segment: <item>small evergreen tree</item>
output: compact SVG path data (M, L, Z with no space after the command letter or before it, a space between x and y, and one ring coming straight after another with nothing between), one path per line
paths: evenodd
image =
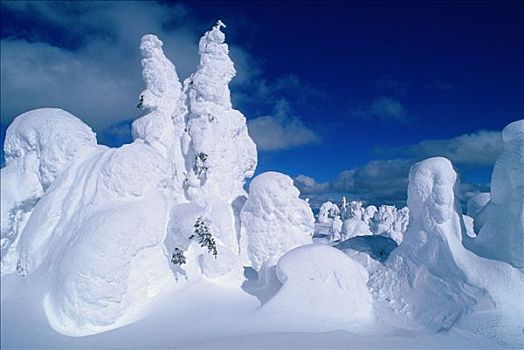
M173 253L172 255L171 262L175 265L182 265L186 263L186 259L184 255L182 250L178 248L175 248Z
M211 233L207 223L202 217L199 217L196 222L194 226L194 233L188 238L191 239L198 238L198 242L203 249L204 247L208 249L208 252L212 254L216 259L217 253L216 243Z
M195 162L194 169L193 168L195 174L199 179L206 178L208 167L206 163L206 161L208 157L208 155L202 152L196 156Z
M140 109L142 109L144 100L144 96L142 95L141 94L139 101L138 105L137 103L137 108Z

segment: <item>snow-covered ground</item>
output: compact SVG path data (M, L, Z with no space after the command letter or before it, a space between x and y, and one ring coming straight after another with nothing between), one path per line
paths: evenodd
M257 162L256 146L249 136L244 115L232 107L228 85L235 73L220 21L199 40L200 64L194 74L181 83L174 66L164 55L160 38L145 34L140 45L146 89L139 95L139 105L147 113L133 123L134 142L115 149L98 145L93 131L78 118L61 109L44 107L18 116L8 128L5 143L6 165L1 171L1 348L15 348L447 348L495 349L524 347L524 194L524 119L510 124L503 131L504 150L494 169L491 194L471 198L467 217L462 214L458 200L459 179L449 159L438 157L422 160L410 169L407 207L399 209L392 206L366 207L360 202L324 203L316 220L289 176L273 171L254 177L246 193L243 182L253 176Z

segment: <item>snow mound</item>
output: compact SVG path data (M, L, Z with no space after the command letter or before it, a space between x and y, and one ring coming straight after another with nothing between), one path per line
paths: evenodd
M45 308L50 324L59 332L75 336L92 334L128 323L137 311L158 293L169 277L168 265L162 247L167 215L167 203L161 189L170 171L170 164L150 146L140 143L134 143L117 149L101 149L86 160L73 164L63 176L54 183L39 201L29 219L19 242L20 259L17 267L21 274L47 274L50 281L50 290L46 297Z
M370 229L369 225L364 221L354 218L344 220L341 230L342 239L345 240L358 236L364 236L373 234Z
M465 239L464 244L479 255L489 258L507 262L518 268L524 268L524 154L524 119L509 124L503 129L502 136L504 146L503 151L497 160L494 167L491 184L491 197L489 202L477 217L481 224L474 224L479 235L474 239Z
M22 232L35 206L49 186L74 162L88 155L98 149L95 135L92 130L79 119L71 114L60 109L48 108L41 108L24 113L18 116L8 128L4 146L6 161L6 167L1 169L1 206L1 226L0 235L1 243L2 275L14 272L18 258L17 245Z
M57 176L82 154L97 144L95 133L79 119L66 111L54 108L41 108L24 113L15 118L7 130L4 147L5 157L7 166L16 159L27 157L34 154L38 163L38 176L43 189L47 189Z
M284 318L304 319L312 319L321 324L324 331L329 330L340 329L342 323L344 328L352 327L358 324L368 324L374 320L371 294L367 289L368 273L362 266L338 250L325 245L314 244L296 248L287 253L279 260L276 271L277 277L283 285L276 295L263 306L261 312L272 312L277 320L282 314Z
M241 212L242 235L247 236L247 251L254 268L258 271L264 265L268 267L275 265L280 257L288 251L299 246L311 243L314 227L314 216L307 202L299 198L299 190L295 187L291 178L283 174L275 172L266 172L256 177L250 184L248 198Z

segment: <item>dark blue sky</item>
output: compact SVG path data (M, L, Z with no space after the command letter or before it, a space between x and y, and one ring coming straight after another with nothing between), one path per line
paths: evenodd
M487 188L494 160L500 150L499 131L510 122L524 117L524 4L516 2L276 2L90 3L2 3L2 128L17 114L48 103L70 110L94 127L101 142L117 145L128 138L127 125L140 113L129 108L141 91L138 41L141 34L152 31L164 39L166 51L184 78L196 64L196 44L199 36L220 17L228 26L225 31L239 74L232 85L233 101L263 137L279 126L289 140L260 140L259 171L276 170L295 176L302 174L314 178L301 183L304 192L324 198L345 194L374 201L397 201L405 197L405 177L412 161L434 155L444 155L451 158L471 191ZM26 62L52 60L61 64L49 67L42 61L33 69L23 70L16 55L19 51ZM125 86L107 102L91 91ZM78 82L80 71L91 72L91 78ZM56 79L57 66L65 67L59 81L48 82ZM85 89L75 92L78 84L85 84ZM391 183L395 190L380 190ZM35 80L37 87L29 87Z

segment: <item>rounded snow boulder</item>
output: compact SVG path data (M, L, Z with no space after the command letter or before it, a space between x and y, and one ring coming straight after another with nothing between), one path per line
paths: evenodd
M94 132L78 118L63 110L54 108L41 108L24 113L15 118L7 130L4 147L6 166L1 169L0 183L1 233L1 274L14 272L18 258L17 245L26 224L35 206L49 186L74 163L90 154L95 150L99 149Z
M374 320L372 298L367 286L368 274L364 267L337 249L321 244L314 244L296 248L287 253L280 259L276 268L276 275L282 286L275 296L263 306L262 312L270 312L286 319L291 318L297 320L304 318L316 320L324 331L344 328L369 323Z
M352 218L344 220L341 230L342 239L344 240L352 238L358 236L365 236L373 234L370 229L369 225L364 221L358 219Z
M55 178L83 153L88 151L97 144L96 136L89 126L73 115L61 109L55 108L42 108L29 111L16 117L7 129L4 147L6 165L10 164L14 159L24 157L31 153L35 153L39 163L39 178L44 190L53 182Z
M266 172L256 177L250 184L248 198L241 212L241 231L247 238L247 246L248 255L255 269L259 270L264 264L268 267L275 265L280 257L293 248L312 243L312 237L314 229L314 217L310 207L305 201L299 198L299 190L294 186L293 181L289 176L275 172Z

